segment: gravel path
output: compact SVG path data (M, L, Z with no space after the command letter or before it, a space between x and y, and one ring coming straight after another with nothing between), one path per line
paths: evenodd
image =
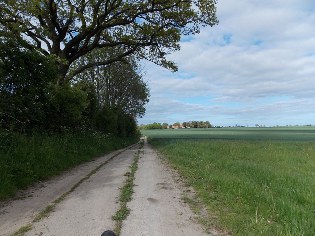
M139 167L135 177L135 185L133 199L128 205L131 210L131 212L127 219L123 224L122 232L121 236L202 236L207 235L197 223L193 220L195 216L187 205L181 201L182 195L179 185L175 182L171 172L166 165L162 163L157 154L148 144L145 144L144 149L144 156L140 160L138 165Z
M30 189L24 193L25 198L3 203L4 206L0 207L0 236L10 235L22 226L32 223L32 229L24 235L29 236L66 236L100 236L103 231L115 228L115 222L111 219L119 207L118 197L120 192L120 188L124 185L129 168L139 148L135 147L130 149L113 153L89 163L80 166L39 186ZM136 174L134 192L131 202L127 205L131 212L122 225L121 236L128 236L200 236L207 235L194 219L195 217L188 205L181 201L182 191L180 185L176 183L171 171L161 160L153 149L145 143ZM101 167L96 172L84 181L64 198L46 218L34 223L32 221L38 213L64 193L68 192L72 187L100 165Z

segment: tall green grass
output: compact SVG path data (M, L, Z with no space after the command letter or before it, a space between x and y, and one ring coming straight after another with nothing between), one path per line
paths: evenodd
M208 220L221 227L226 229L235 235L315 235L315 142L246 141L190 140L153 139L151 143L162 152L196 190L199 196L206 205L211 216Z
M279 128L275 127L271 128L249 128L245 127L239 128L204 128L178 129L148 130L141 130L141 133L152 138L160 138L193 139L201 139L242 140L248 140L255 141L262 140L289 141L315 141L315 127L285 127Z
M26 135L7 133L2 131L0 134L0 200L5 199L15 194L16 190L26 187L37 181L46 179L51 176L55 175L76 165L95 158L100 155L129 145L138 141L136 138L116 138L97 133L73 133L46 135L42 134Z

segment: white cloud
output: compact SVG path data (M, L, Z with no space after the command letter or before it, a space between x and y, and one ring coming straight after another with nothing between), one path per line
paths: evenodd
M258 121L268 124L273 124L277 121L283 123L311 123L315 118L312 114L315 107L315 94L312 90L315 86L315 17L311 9L315 10L315 4L312 0L264 1L242 0L238 1L227 0L219 2L218 9L219 25L212 28L206 28L192 39L181 43L181 51L171 55L171 59L178 63L180 71L174 74L152 65L146 63L147 75L150 85L152 97L147 109L147 115L140 122L147 123L152 121L167 122L184 121L186 117L198 120L209 117L213 123L219 123L225 125L234 125L229 122L241 124L245 122L254 124Z

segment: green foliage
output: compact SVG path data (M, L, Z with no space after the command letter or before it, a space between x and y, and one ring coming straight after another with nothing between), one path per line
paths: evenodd
M166 123L163 123L162 126L163 129L166 129L170 126Z
M182 123L182 127L187 128L212 128L212 126L209 121L191 121L187 122L184 122ZM178 122L173 125L175 125L179 126L179 122Z
M13 195L17 189L26 187L39 180L43 180L50 176L55 175L75 165L92 159L99 155L124 147L138 141L138 137L120 138L102 134L98 132L82 132L44 135L46 134L21 135L16 133L1 131L0 134L0 200Z
M114 216L112 218L113 220L118 221L122 221L126 219L130 212L130 208L129 210L126 206L118 210Z
M0 109L1 127L7 129L23 131L43 130L50 130L59 131L65 128L70 128L79 127L82 123L82 114L88 105L87 94L85 91L81 90L79 86L75 87L68 84L61 86L55 85L56 81L56 69L51 65L55 64L48 58L41 55L35 51L22 48L17 42L9 41L0 44Z
M39 1L35 0L23 1L9 1L0 2L0 33L4 34L10 32L10 36L17 38L29 46L35 48L42 53L54 55L60 59L54 63L59 67L58 83L62 84L71 80L71 76L78 74L86 69L101 65L108 65L114 62L119 61L130 55L136 55L172 70L177 70L176 64L167 60L167 55L179 49L179 42L182 34L187 35L199 33L200 27L208 25L212 26L218 23L216 16L216 0L198 0L192 1L180 0L158 1L108 1L102 0L96 1L71 1L65 0ZM118 53L112 57L102 58L100 61L76 68L71 75L65 78L71 64L77 59L89 53L96 48L103 48L113 50Z
M88 83L90 87L94 87L94 95L100 109L104 108L109 109L114 109L122 111L126 114L136 117L140 117L144 115L145 111L145 105L149 100L149 92L148 85L143 80L140 67L137 58L130 56L125 58L123 62L116 62L106 66L98 66L97 69L94 68L86 70L79 75L74 77L74 80L79 84L85 84L85 88ZM111 51L103 49L97 49L87 55L80 58L72 67L74 69L78 67L86 65L90 63L96 63L103 58L111 57L118 53L115 51Z
M23 130L30 128L40 128L46 121L46 112L49 102L48 95L50 91L49 84L54 81L55 70L51 65L51 60L42 56L35 51L24 48L14 41L0 41L0 126L8 129Z
M74 86L67 85L61 86L56 85L52 87L49 96L49 109L47 110L46 129L50 130L61 131L64 129L71 128L80 127L83 122L83 113L88 105L87 94L79 88Z
M130 140L134 141L139 138L136 122L136 117L144 114L145 110L144 105L148 102L149 92L146 84L142 79L138 65L135 57L125 57L135 52L140 53L141 44L135 43L139 38L131 42L127 31L121 31L126 24L120 25L120 14L116 15L117 10L131 11L122 7L128 3L113 3L104 16L104 7L97 8L95 12L90 10L96 7L92 2L84 3L64 1L55 2L25 1L19 2L11 1L0 2L0 199L5 198L19 188L23 188L34 182L55 174L72 166L87 160L98 154L124 145L124 140ZM95 48L104 48L100 43L109 46L102 56L96 57L104 62L96 61L80 62L74 69L74 74L83 67L89 68L94 67L92 71L99 69L96 74L97 78L86 79L84 75L79 79L73 80L65 78L71 64L78 59ZM99 86L104 80L104 76L110 83L106 90L101 91ZM117 27L103 26L108 21L114 20ZM105 15L119 16L118 19L103 19ZM124 58L124 63L107 66ZM78 13L77 4L84 4L80 8L85 12ZM91 35L96 26L100 35ZM73 40L72 33L77 36L78 41ZM94 44L89 44L91 37L95 40ZM103 68L94 68L95 65L103 65ZM122 44L116 39L126 39ZM90 35L88 39L84 36L88 31ZM103 22L97 27L94 22ZM58 19L49 17L54 14ZM70 130L75 133L69 135ZM145 43L148 47L151 43ZM64 44L61 50L60 44ZM108 101L108 97L114 98ZM83 23L78 27L79 22ZM57 27L47 27L49 25Z
M141 124L140 129L148 130L159 129L165 129L168 127L164 125L164 126L160 123L154 122L153 124L142 125Z
M50 59L43 56L35 51L26 49L22 47L15 41L4 41L0 45L0 127L11 130L17 130L21 132L32 132L37 130L56 131L63 131L84 126L97 128L105 133L109 133L123 137L136 135L136 130L135 119L121 110L105 108L100 112L95 86L87 80L78 81L75 85L67 84L60 86L56 84L56 71L52 64ZM128 100L127 96L124 100ZM128 95L130 97L132 93Z
M201 129L180 129L172 130L174 129L162 130L141 130L141 133L152 138L183 139L210 139L233 140L268 140L291 141L315 141L315 127L301 127L291 128L287 128L223 128Z
M78 87L87 94L89 103L84 112L85 119L87 126L91 126L100 131L122 137L129 136L138 135L137 130L136 122L135 118L143 115L145 111L145 104L148 102L149 92L147 85L143 80L136 58L130 56L125 58L124 62L117 62L107 66L100 66L96 69L89 69L75 77L75 86ZM103 49L99 49L94 51L78 60L73 66L76 67L96 62L102 58L107 57L115 53L114 51L107 51Z
M167 123L163 123L163 124L155 122L152 124L142 125L141 124L139 128L141 129L148 130L154 129L158 129L179 128L211 128L212 126L209 121L203 122L205 121L191 121L189 122L184 122L181 124L180 122L176 122L172 125L169 126Z
M96 129L101 131L102 132L107 133L111 133L116 135L118 131L118 114L114 111L110 109L103 109L97 114L95 122Z
M77 89L85 93L85 94L87 98L87 104L85 109L83 110L82 115L83 116L85 120L84 119L85 126L91 126L91 124L95 121L99 108L99 102L97 98L96 88L94 84L91 82L87 80L81 80L74 84Z
M116 136L123 137L137 136L138 134L137 129L137 125L135 120L132 116L125 114L119 110L111 109L104 108L96 115L95 124L96 129L104 133L108 133Z

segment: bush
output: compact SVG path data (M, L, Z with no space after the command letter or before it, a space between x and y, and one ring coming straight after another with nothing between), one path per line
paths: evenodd
M30 128L38 128L42 126L45 121L45 111L49 103L47 95L49 92L49 84L54 81L55 70L52 66L51 60L48 59L33 50L26 49L11 41L9 42L0 42L0 126L7 129L20 130L26 130Z
M86 93L78 88L69 85L59 86L56 85L51 88L50 93L48 98L49 102L46 113L46 120L44 128L47 130L59 131L63 131L70 128L77 128L81 126L83 122L83 112L86 107L88 103Z
M139 135L138 131L137 130L137 125L135 119L130 115L126 114L123 112L116 109L113 109L105 108L98 112L96 116L95 121L95 129L104 133L107 133L115 136L122 137L130 137L134 136L138 137Z

